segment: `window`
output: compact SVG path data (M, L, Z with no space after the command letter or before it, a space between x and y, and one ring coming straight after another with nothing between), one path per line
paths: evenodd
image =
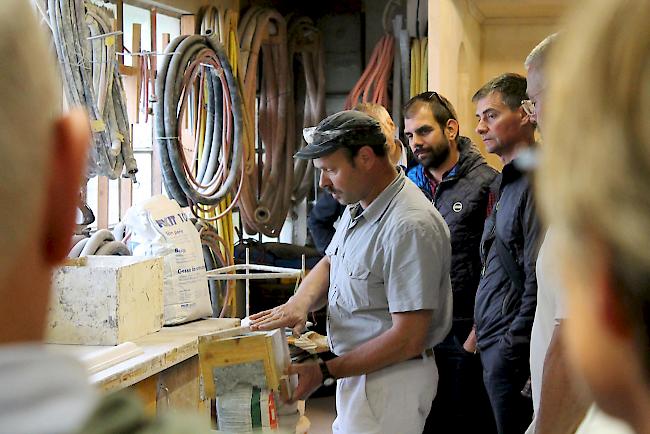
M132 144L139 171L136 177L138 183L131 185L128 179L109 180L105 177L95 177L89 180L87 186L88 191L87 198L88 205L93 211L97 220L90 226L94 228L112 226L119 222L124 212L131 204L140 202L162 191L161 184L160 170L154 154L153 141L153 124L151 115L145 123L145 116L140 112L139 123L132 123ZM168 33L171 40L180 35L180 19L170 16L127 4L123 4L123 44L126 50L133 52L133 24L140 24L140 51L151 51L162 52L163 34ZM91 0L96 4L108 7L117 15L117 5L99 0ZM124 55L123 60L125 66L132 66L135 56ZM152 39L152 19L156 27L155 46ZM127 100L133 97L133 92L127 89ZM161 64L158 58L154 58L157 66Z

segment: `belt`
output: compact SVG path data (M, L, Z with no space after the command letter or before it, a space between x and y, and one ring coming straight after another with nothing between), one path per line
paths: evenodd
M410 360L419 360L433 357L434 356L434 352L433 348L427 348L421 353L416 356L411 358Z

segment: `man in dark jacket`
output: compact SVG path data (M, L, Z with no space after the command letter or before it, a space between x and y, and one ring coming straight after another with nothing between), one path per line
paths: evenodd
M453 323L451 331L444 341L434 349L439 373L438 390L424 432L494 432L492 414L482 381L482 369L478 356L463 349L462 345L473 327L474 300L480 277L481 263L479 246L485 220L490 209L490 187L497 175L496 171L488 165L470 139L459 135L459 125L454 108L447 99L434 92L426 92L412 98L404 108L406 138L410 147L420 164L409 171L408 176L434 204L445 220L450 230L452 247L451 276L453 295Z
M476 337L484 369L484 380L500 434L519 434L524 432L532 420L532 401L521 393L530 375L529 360L531 331L536 305L537 285L535 268L540 232L540 225L535 210L533 195L529 178L521 169L522 157L534 144L535 123L520 104L526 98L526 79L522 76L510 73L494 78L477 91L472 100L476 103L477 132L481 137L488 151L497 154L505 164L499 184L497 203L493 212L486 222L481 242L482 274L476 296L475 311Z

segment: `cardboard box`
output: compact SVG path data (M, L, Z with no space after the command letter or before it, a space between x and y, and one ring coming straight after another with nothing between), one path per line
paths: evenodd
M163 258L152 258L121 256L89 256L83 260L68 263L54 272L46 336L46 342L61 344L107 345L116 345L159 331L163 324Z

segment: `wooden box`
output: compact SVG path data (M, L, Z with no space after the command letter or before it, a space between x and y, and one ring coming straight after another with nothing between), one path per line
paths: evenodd
M282 330L278 329L267 332L253 332L247 331L240 333L247 327L241 327L230 330L226 330L209 335L199 336L199 352L200 368L203 379L205 398L215 398L218 393L212 380L214 367L228 366L259 361L263 362L268 388L272 390L279 391L281 395L286 395L291 393L290 387L285 372L290 363L290 356L286 338Z
M163 258L152 258L121 256L89 256L67 264L54 272L46 336L46 342L64 344L105 345L115 345L142 337L160 330L163 324Z

